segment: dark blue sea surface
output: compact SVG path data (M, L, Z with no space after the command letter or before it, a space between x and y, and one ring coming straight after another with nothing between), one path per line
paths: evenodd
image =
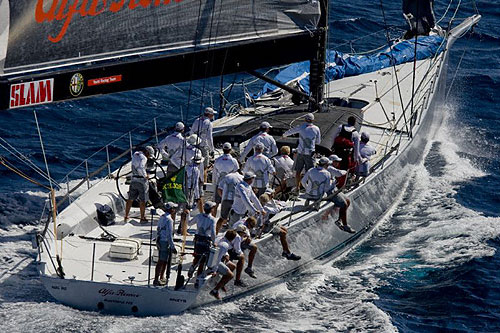
M459 40L451 52L447 83L452 81L461 58L461 65L446 103L435 111L445 113L445 122L429 145L422 164L417 166L397 205L363 244L335 262L321 262L273 287L243 298L206 309L197 309L178 316L159 318L137 318L108 316L71 309L56 302L39 282L33 260L36 254L31 248L29 232L35 228L45 201L45 191L0 166L0 318L4 332L55 331L90 332L208 331L273 331L442 332L446 331L475 332L500 332L500 182L500 4L499 0L476 3L483 17L473 33ZM53 178L64 183L66 174L89 156L116 138L134 130L133 144L154 133L152 122L144 126L138 126L158 116L158 130L171 126L179 119L192 119L207 105L219 105L219 77L208 80L155 88L38 107L37 113ZM345 52L371 50L385 43L384 24L379 1L352 0L347 2L331 2L329 47ZM32 108L0 112L0 135L43 169L43 161ZM395 27L390 31L393 35L405 28L399 1L384 1L387 23ZM129 143L126 135L108 147L114 156ZM462 1L463 10L458 11L457 19L473 14L471 1ZM72 184L85 175L83 164L68 177ZM252 79L241 74L224 77L224 84ZM436 17L440 19L449 2L436 2ZM106 157L102 151L88 161L91 169ZM229 101L242 97L242 86L233 88ZM23 171L33 177L37 174L17 162ZM456 5L455 1L443 22L445 26ZM256 83L246 86L255 92L261 87ZM347 41L369 34L374 34L351 43ZM7 152L1 150L0 154L15 162Z

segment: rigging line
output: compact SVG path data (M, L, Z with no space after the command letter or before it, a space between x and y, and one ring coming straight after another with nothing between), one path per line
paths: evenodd
M453 3L453 0L450 0L450 1L444 13L440 19L435 23L436 26L444 19L448 12L450 8L452 3Z
M7 147L0 143L0 147L1 147L12 155L28 167L35 171L38 174L43 178L48 181L49 179L43 170L42 170L37 166L27 157L20 152L8 142L0 136L0 140L1 140L9 147ZM58 188L61 188L61 185L53 179L51 180L56 184Z
M457 65L457 67L452 80L449 87L447 92L445 96L445 101L447 101L451 91L456 78L461 65L463 59L466 51L466 48L464 48L464 49Z
M47 190L50 190L50 188L42 184L31 178L18 169L8 164L11 164L5 159L1 156L0 157L0 164L7 168L9 170L13 172L19 176L30 182L43 188Z
M459 1L456 8L454 13L449 22L448 23L447 32L448 34L451 29L452 22L453 22L456 16L461 5L462 0L459 0Z
M405 118L405 122L406 132L409 132L407 124L404 106L403 100L401 92L401 88L399 82L396 65L394 59L392 47L390 39L389 32L387 28L387 25L385 13L383 5L383 0L380 0L380 4L384 22L384 25L386 33L387 42L388 44L391 57L391 61L393 65L394 72L397 86L398 90L399 97L404 118Z
M412 122L414 110L415 85L416 73L417 52L418 40L418 32L419 20L418 20L420 5L419 7L420 2L418 0L417 2L416 13L417 17L415 29L416 29L415 39L414 56L413 65L412 84L412 88L411 105L409 133L410 139L412 136Z

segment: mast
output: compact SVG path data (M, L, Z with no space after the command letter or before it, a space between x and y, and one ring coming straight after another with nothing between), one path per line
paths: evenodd
M309 102L309 111L312 112L317 111L321 112L321 106L323 102L324 91L325 73L326 52L326 48L328 32L328 0L319 0L320 4L321 14L318 26L317 43L317 49L314 57L310 62L310 95L312 98Z

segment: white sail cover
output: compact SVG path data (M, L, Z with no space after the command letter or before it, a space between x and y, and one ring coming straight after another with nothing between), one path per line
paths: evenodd
M313 0L153 0L0 0L0 72L6 74L63 65L69 65L104 59L151 52L187 52L205 47L220 47L226 44L244 43L263 38L278 38L316 29L320 14L319 3Z

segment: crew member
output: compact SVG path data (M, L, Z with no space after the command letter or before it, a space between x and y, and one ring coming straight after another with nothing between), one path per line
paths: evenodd
M257 143L254 147L255 153L252 157L248 159L244 167L243 172L250 172L255 173L256 177L252 185L257 191L257 196L263 194L268 186L269 182L269 174L275 175L275 169L271 161L268 157L263 154L264 146L262 143Z
M254 215L260 213L264 215L266 214L261 205L252 188L252 184L256 176L253 172L246 172L243 177L243 181L238 184L235 189L234 200L232 208L230 212L230 222L233 223L237 221L247 214Z
M214 244L216 235L215 228L216 222L211 213L215 208L215 202L207 201L203 207L203 212L197 215L189 221L189 225L196 223L197 227L196 233L194 239L194 250L195 256L192 264L188 272L189 278L193 275L196 265L199 264L197 274L198 277L202 274L204 267L209 255L211 245ZM197 282L194 286L198 286Z
M359 176L367 177L369 173L370 167L370 162L369 162L373 155L377 153L376 151L369 143L370 138L368 133L362 131L361 136L360 151L361 163L357 165L356 174Z
M276 190L276 193L286 193L294 187L295 183L293 168L294 163L292 158L290 158L290 146L282 146L280 150L280 155L273 158L274 165L276 170L276 177L279 182L279 184Z
M213 126L211 122L214 118L214 116L217 112L211 107L207 107L203 115L195 119L191 128L190 134L197 134L200 141L200 145L199 148L201 149L204 160L204 181L206 182L207 177L207 173L210 157L214 157L214 148L212 130L213 132Z
M125 210L124 221L127 222L132 205L134 200L138 199L140 208L140 223L147 222L145 215L146 202L149 200L148 191L149 193L149 187L148 178L146 170L147 159L154 154L154 149L150 146L148 146L144 149L138 149L133 155L131 163L132 178L131 179Z
M177 207L176 203L168 202L165 206L165 213L160 218L158 222L157 229L156 245L158 250L158 261L155 270L155 277L153 283L154 286L166 285L165 272L171 253L177 254L173 239L173 221L170 215L175 213Z
M182 122L178 122L175 126L175 131L162 140L158 145L158 149L159 148L162 155L163 159L168 161L167 174L166 176L169 177L175 173L183 166L183 162L184 156L182 156L186 145L185 139L183 135L185 127Z
M347 170L354 167L356 162L360 161L359 148L359 134L355 128L356 120L355 116L350 116L347 121L347 124L339 125L336 131L333 135L334 141L333 149L338 156L343 160L340 165L341 169Z
M333 166L329 166L327 170L330 172L332 185L331 184L331 189L327 193L328 197L330 197L329 201L334 202L334 208L326 210L322 217L323 220L329 219L327 218L334 213L335 209L339 209L339 219L335 223L340 229L349 233L355 233L355 230L350 227L347 223L347 210L350 205L350 201L344 193L338 190L337 185L337 180L341 178L346 175L347 171L345 170L339 169L342 159L335 155L331 155L329 158ZM338 193L337 194L333 196L334 193Z
M218 256L216 262L217 262L216 266L211 268L214 273L218 273L222 275L222 277L213 290L210 291L210 295L211 295L217 299L221 299L219 292L220 289L224 289L226 284L234 277L232 270L234 270L235 266L232 262L229 261L228 255L228 251L231 247L231 243L237 235L236 231L232 230L228 230L223 237L217 244L219 248Z
M232 205L233 207L235 189L237 185L243 181L243 176L238 172L232 172L224 177L219 183L217 191L222 200L220 217L217 222L216 229L217 234L218 234L222 226L227 222Z
M262 143L264 146L263 154L270 158L274 157L278 152L278 150L275 139L268 133L272 127L268 122L265 121L261 123L260 128L261 131L250 139L248 143L240 157L240 162L243 163L246 157L251 150L254 149L257 143Z
M238 221L233 224L232 229L237 230L238 236L233 242L233 249L235 254L238 255L238 262L235 281L235 285L237 285L236 282L240 278L242 269L244 265L244 255L242 251L249 250L248 259L248 265L244 272L251 277L256 278L255 273L253 269L253 264L256 253L258 248L256 244L252 241L251 234L252 230L257 226L257 220L253 217L249 217Z
M179 225L177 232L180 234L182 233L182 229L185 225L186 218L189 214L190 210L197 204L200 212L202 211L203 205L203 200L201 196L201 176L199 166L202 161L201 153L198 152L194 157L191 162L186 168L185 171L186 179L185 184L184 191L187 201L183 206L183 210L181 214L181 222Z
M314 116L311 112L305 115L305 123L289 130L284 133L283 138L295 134L299 134L298 146L297 150L298 154L294 164L294 168L296 172L296 186L298 190L301 183L301 173L304 168L306 172L314 166L313 159L313 155L315 151L315 145L321 144L321 133L319 128L313 124Z
M216 204L215 212L217 212L218 207L222 200L219 191L217 191L219 185L221 181L226 175L236 171L239 169L238 161L231 156L231 143L227 142L223 144L223 155L217 158L214 163L213 172L214 196L214 200Z
M306 191L306 198L309 200L313 200L315 201L321 199L326 192L330 190L331 186L330 173L326 169L331 161L326 157L321 157L318 162L318 166L313 168L309 169L304 176L301 181Z

